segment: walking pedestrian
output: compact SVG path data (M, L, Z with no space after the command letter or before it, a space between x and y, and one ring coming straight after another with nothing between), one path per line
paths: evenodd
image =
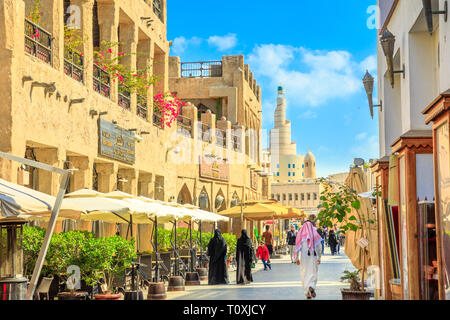
M321 238L314 225L315 215L310 215L307 221L303 225L296 238L295 257L297 265L300 265L300 275L303 282L304 291L307 299L315 298L316 294L315 290L317 282L318 270L318 265L320 264L321 254L321 246L320 244Z
M269 251L270 258L272 256L273 252L273 235L271 231L270 230L270 226L268 225L266 225L266 231L263 233L262 238L264 241Z
M336 237L337 241L336 248L336 254L340 254L341 239L341 235L339 229L340 228L336 229Z
M251 271L251 267L254 253L251 239L247 236L247 231L244 229L241 234L241 237L238 239L236 249L236 260L237 264L236 281L237 284L247 284L254 281L253 280Z
M321 245L322 249L321 254L324 254L324 250L325 236L325 232L323 228L321 227L317 229L317 231L321 237L322 238L321 241Z
M228 273L226 264L227 250L227 246L226 242L221 233L219 229L216 228L214 236L210 241L207 248L207 254L210 258L209 259L208 284L209 285L229 284Z
M333 229L330 229L328 237L328 242L331 252L332 255L335 255L336 251L337 240L336 235Z
M264 271L267 271L267 266L271 271L271 265L269 261L269 252L267 247L263 241L261 241L259 246L257 250L257 254L256 256L261 259L264 266Z
M289 252L291 260L292 263L296 263L295 262L294 258L295 244L297 233L294 226L292 225L290 230L288 231L287 236L287 242L289 250Z

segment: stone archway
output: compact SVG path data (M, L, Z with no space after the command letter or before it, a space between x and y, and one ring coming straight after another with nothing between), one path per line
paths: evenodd
M211 211L211 206L208 192L207 192L205 187L203 187L202 190L199 195L198 200L199 203L198 204L201 210Z
M184 204L193 204L192 197L190 192L186 184L185 183L178 194L177 203Z
M215 202L214 204L216 212L219 212L225 210L227 207L227 201L225 196L221 188L220 188L215 198Z

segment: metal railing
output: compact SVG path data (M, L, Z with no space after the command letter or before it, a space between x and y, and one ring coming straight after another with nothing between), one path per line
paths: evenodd
M64 70L65 74L80 82L84 83L84 78L83 74L84 68L84 60L82 55L71 50L65 48L64 53Z
M153 125L159 128L163 129L162 116L160 112L154 111L153 116Z
M118 105L123 108L127 110L130 110L131 108L131 95L129 91L128 87L127 87L123 85L119 84L118 89L119 87L118 100Z
M137 108L136 112L138 116L144 119L147 119L148 114L147 99L144 97L140 95L137 95Z
M110 98L111 83L111 79L108 73L101 69L98 65L94 64L93 69L93 89L100 94L108 98Z
M210 130L209 126L200 122L199 123L200 131L199 129L200 136L199 138L206 142L211 142L211 137Z
M206 61L204 62L193 62L181 63L181 77L222 77L222 61Z
M38 26L38 25L27 19L25 19L25 52L31 55L36 57L42 61L51 65L52 65L52 43L53 37L51 33Z
M240 137L236 135L232 135L233 149L235 151L241 152L241 139Z
M192 138L192 120L188 118L184 117L180 115L177 119L178 128L182 129L183 133L189 132L188 133L190 138L191 136Z
M161 0L153 0L153 11L158 18L162 21L163 20L162 13L162 4Z
M227 146L227 138L226 131L224 130L216 129L216 145L220 147L226 148Z

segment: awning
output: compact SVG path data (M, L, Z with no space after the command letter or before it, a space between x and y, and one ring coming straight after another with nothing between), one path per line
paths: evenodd
M241 217L241 209L245 219L253 221L258 221L274 219L284 219L282 217L289 214L289 209L275 205L267 203L255 203L251 205L246 205L240 206L236 206L220 212L221 215L231 218L237 218Z
M364 192L357 195L362 198L376 199L375 195L374 197L373 195L374 191L372 190L373 191Z
M50 218L56 197L16 184L0 179L0 195L1 217L18 217L30 220L36 219L44 217ZM58 219L69 219L76 220L80 219L81 214L85 214L86 212L83 207L70 200L63 200L59 213Z

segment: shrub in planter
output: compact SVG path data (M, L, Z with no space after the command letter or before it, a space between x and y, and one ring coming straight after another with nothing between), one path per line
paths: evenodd
M360 270L353 271L353 272L346 270L341 278L341 281L350 281L350 289L341 289L343 300L369 300L372 293L365 291L361 291L361 286L359 274Z
M89 270L89 274L85 274L85 281L91 285L99 284L99 279L103 279L103 283L105 286L106 295L96 295L96 299L104 299L119 298L121 295L116 295L110 296L113 292L112 284L115 278L116 277L124 273L126 268L130 267L132 260L136 258L134 238L131 242L118 236L102 238L92 238L87 241L82 251L81 256L87 270Z
M31 277L42 245L45 234L45 229L43 229L38 227L26 226L26 224L23 228L23 255L24 271L24 275Z

